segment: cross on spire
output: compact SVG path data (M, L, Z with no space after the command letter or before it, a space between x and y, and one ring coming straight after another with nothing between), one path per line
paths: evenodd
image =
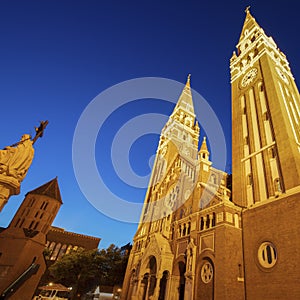
M245 13L249 13L250 11L250 7L252 6L247 6L245 10Z

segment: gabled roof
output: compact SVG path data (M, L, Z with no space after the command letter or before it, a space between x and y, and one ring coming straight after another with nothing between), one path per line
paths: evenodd
M55 178L50 181L31 191L26 194L29 194L44 195L59 201L61 204L62 202L61 196L58 184L57 178Z

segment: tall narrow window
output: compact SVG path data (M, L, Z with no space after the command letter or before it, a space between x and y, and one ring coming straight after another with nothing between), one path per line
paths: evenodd
M253 183L252 174L248 174L247 177L247 185L252 185Z
M275 191L281 193L282 191L280 180L281 179L277 178L274 180L274 183Z
M200 230L203 230L204 228L204 221L203 217L201 217L200 224Z

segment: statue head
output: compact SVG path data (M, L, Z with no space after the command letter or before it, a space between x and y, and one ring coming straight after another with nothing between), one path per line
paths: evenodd
M22 134L21 141L29 140L31 137L31 135L30 134L24 134L23 136Z

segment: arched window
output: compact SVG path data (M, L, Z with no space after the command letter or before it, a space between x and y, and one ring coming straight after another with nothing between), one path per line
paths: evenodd
M281 193L282 191L280 180L281 179L277 178L274 180L274 185L275 191Z
M213 211L212 220L212 226L214 227L216 223L216 215Z
M211 181L213 184L217 184L217 179L215 174L211 174L211 178L210 176L211 180Z
M50 260L56 260L60 249L61 247L61 243L58 243L55 248L51 256Z
M69 254L72 249L73 246L71 245L69 245L66 250L66 254Z
M185 236L186 234L186 224L184 224L183 227L183 234L181 235Z
M65 243L61 248L57 257L57 259L58 259L63 256L66 252L67 248L67 246Z
M48 248L51 252L52 252L56 244L55 242L51 242Z
M180 212L180 220L184 215L184 209L181 209Z
M203 230L204 228L204 219L205 218L201 217L200 224L200 230Z
M248 174L247 177L247 185L252 185L253 184L252 175L253 174Z
M210 228L210 217L211 216L207 215L206 220L206 228Z

